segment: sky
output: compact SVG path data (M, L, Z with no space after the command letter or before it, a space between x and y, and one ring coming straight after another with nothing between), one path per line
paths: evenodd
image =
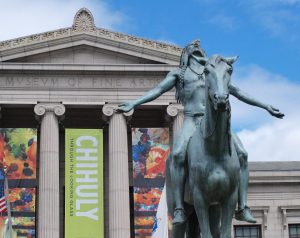
M28 35L72 26L74 16L80 8L85 7L92 12L97 27L104 28L153 40L165 42L183 47L194 39L200 39L201 45L208 55L219 54L226 56L239 55L239 60L234 64L233 83L239 88L263 102L277 107L286 115L284 119L278 119L273 117L266 111L240 102L232 97L232 123L234 130L240 137L249 155L249 161L300 161L299 151L300 145L300 23L300 0L189 0L185 1L173 0L131 0L127 1L121 0L14 0L8 1L0 0L1 5L0 24L0 41Z

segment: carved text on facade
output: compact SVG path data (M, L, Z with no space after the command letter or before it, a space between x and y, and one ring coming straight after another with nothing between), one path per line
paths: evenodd
M61 88L70 89L74 88L81 89L119 89L123 88L142 89L147 89L152 88L158 84L161 80L161 76L157 76L145 79L145 78L138 76L104 76L102 75L100 76L39 76L0 76L0 87L5 88L26 88L49 89L56 89Z

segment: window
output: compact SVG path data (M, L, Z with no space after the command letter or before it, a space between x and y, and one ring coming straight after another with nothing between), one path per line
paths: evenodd
M292 224L290 225L289 226L289 238L300 238L300 224Z
M261 227L256 225L254 226L234 226L234 237L237 238L261 238Z

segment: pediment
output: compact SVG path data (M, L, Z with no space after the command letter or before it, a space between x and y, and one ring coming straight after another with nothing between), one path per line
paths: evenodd
M178 65L182 49L177 46L141 38L96 27L94 21L92 14L86 9L82 8L75 15L72 27L60 29L53 31L22 37L15 39L0 42L0 62L17 62L40 63L79 63L110 64L114 63L125 64L161 64Z
M46 52L18 58L7 61L6 62L31 63L42 63L65 64L99 64L103 65L124 64L161 64L161 62L156 61L147 59L140 57L122 53L112 51L91 46L87 45L78 45L80 46L75 46Z

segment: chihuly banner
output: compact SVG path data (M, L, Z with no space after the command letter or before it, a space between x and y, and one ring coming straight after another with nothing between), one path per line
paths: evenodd
M161 223L158 219L157 213L158 209L162 207L162 203L159 207L165 181L165 165L170 151L169 142L169 132L168 128L132 128L132 149L133 171L133 181L134 189L133 187L134 203L134 214L135 236L137 238L150 238L156 231ZM167 238L159 235L158 237ZM165 224L169 223L165 220Z
M35 223L36 192L37 182L36 176L37 156L37 129L31 128L0 128L0 198L1 202L0 209L0 237L9 237L9 215L11 218L13 238L24 237L32 238L36 236L35 233L36 228ZM8 196L5 196L5 176L8 180ZM8 202L9 202L11 214L8 213ZM6 166L6 175L4 169Z
M65 147L65 238L87 238L91 237L100 238L104 237L103 187L103 137L102 130L98 129L66 129Z

